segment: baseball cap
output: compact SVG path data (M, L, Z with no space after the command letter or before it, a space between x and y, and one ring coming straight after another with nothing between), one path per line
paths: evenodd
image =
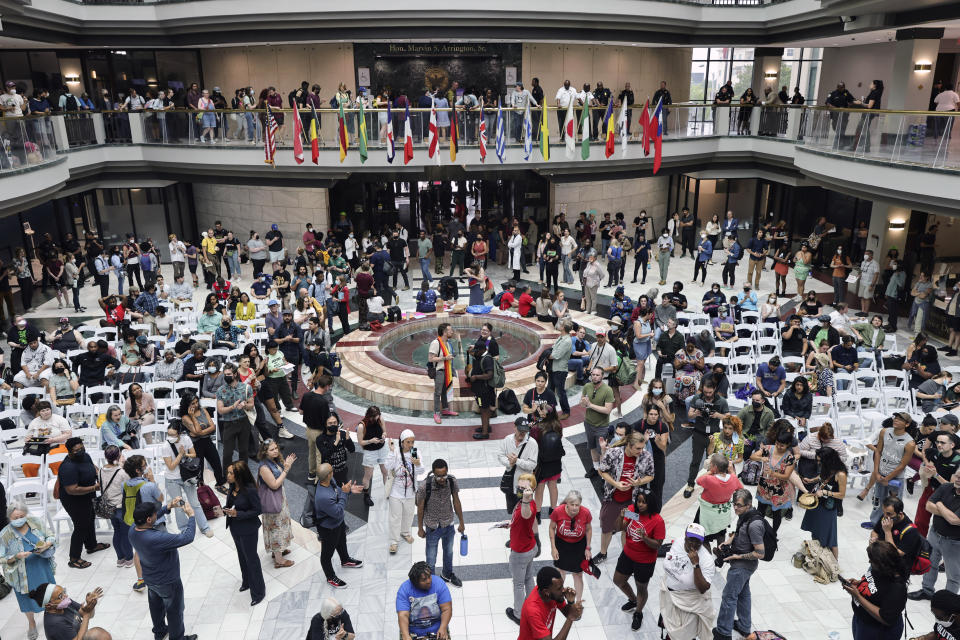
M822 315L818 317L818 321L824 323L829 323L831 320L829 315Z
M268 307L270 306L279 305L279 302L275 299L271 299L268 303Z
M606 337L606 333L608 333L604 330L597 330L595 334L597 337L602 336Z
M70 323L70 319L67 317L60 317L58 322L62 325Z
M912 418L908 412L895 412L893 415L894 418L897 418L909 424L912 422Z
M705 537L705 531L704 527L697 523L692 523L687 526L685 533L685 537L694 538L703 541Z
M525 416L521 416L515 419L515 426L518 430L526 432L530 430L530 425Z
M15 82L11 81L7 81L5 84L6 87L14 87L16 86Z
M960 419L956 414L952 413L947 413L939 417L939 423L945 423L950 424L956 426L960 426Z

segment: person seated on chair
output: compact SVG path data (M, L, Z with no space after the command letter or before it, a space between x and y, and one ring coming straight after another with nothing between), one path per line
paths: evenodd
M840 345L835 346L830 350L831 364L835 372L841 372L854 373L859 369L858 353L854 345L854 340L852 335L848 334L842 337Z
M23 350L20 361L21 370L14 376L13 380L15 388L34 387L42 387L46 388L51 371L50 369L54 361L54 352L50 347L40 341L39 336L34 336L27 342L27 347Z

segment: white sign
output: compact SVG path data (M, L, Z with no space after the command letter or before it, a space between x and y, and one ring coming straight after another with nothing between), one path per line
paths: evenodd
M517 81L517 71L516 67L505 67L505 84L508 86L514 86Z
M370 88L370 69L368 68L362 67L358 69L358 85L363 87Z

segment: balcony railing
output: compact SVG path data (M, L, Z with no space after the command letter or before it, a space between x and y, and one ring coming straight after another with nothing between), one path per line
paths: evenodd
M769 138L842 157L946 170L960 170L960 143L953 143L952 132L960 112L917 112L874 110L838 110L821 107L782 105L771 107L716 106L707 104L675 104L663 109L664 141L747 136ZM0 137L3 151L0 157L0 174L54 161L58 153L85 147L134 144L233 149L263 145L263 111L172 111L88 112L0 119ZM481 120L486 124L487 154L496 154L497 110L438 111L438 124L444 154L449 143L451 117L456 119L460 148L476 148ZM567 110L551 107L531 111L534 148L540 136L540 117L546 117L550 137L552 161L567 161L560 132ZM369 151L386 148L387 110L366 108L363 115ZM337 148L338 110L322 109L317 110L319 148ZM514 148L523 144L524 110L502 109L506 147ZM418 159L427 145L430 109L410 109L410 129ZM292 146L294 112L286 108L273 110L279 124L278 147L286 150ZM630 127L628 158L640 158L638 122L643 106L636 106L628 111ZM356 153L360 116L358 110L344 111L350 153ZM398 155L402 155L405 126L404 110L392 110L393 134ZM603 143L603 109L591 109L589 114L594 140ZM310 130L311 112L300 112L306 136ZM579 110L575 110L577 145L581 143ZM620 136L615 134L617 149L614 159L620 159ZM303 138L304 153L309 156L310 142ZM594 147L591 154L600 158L603 151ZM611 120L615 124L620 111L616 109ZM536 150L530 160L541 161ZM580 158L579 145L575 157Z

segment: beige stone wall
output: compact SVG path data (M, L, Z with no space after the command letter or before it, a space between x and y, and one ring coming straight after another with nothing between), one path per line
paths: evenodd
M643 178L584 182L556 183L551 185L551 211L559 212L564 204L566 205L566 218L571 226L576 221L581 211L596 210L598 217L607 212L613 213L623 212L627 221L631 221L644 208L658 227L665 221L669 181L668 177L647 177Z
M263 236L273 223L278 224L280 231L292 241L286 245L292 250L298 246L307 222L313 223L314 227L326 233L329 226L329 201L328 190L324 188L265 187L259 186L221 185L197 183L193 185L194 201L198 220L201 230L212 227L216 220L222 221L225 228L232 230L243 242L248 238L250 230L256 230Z

